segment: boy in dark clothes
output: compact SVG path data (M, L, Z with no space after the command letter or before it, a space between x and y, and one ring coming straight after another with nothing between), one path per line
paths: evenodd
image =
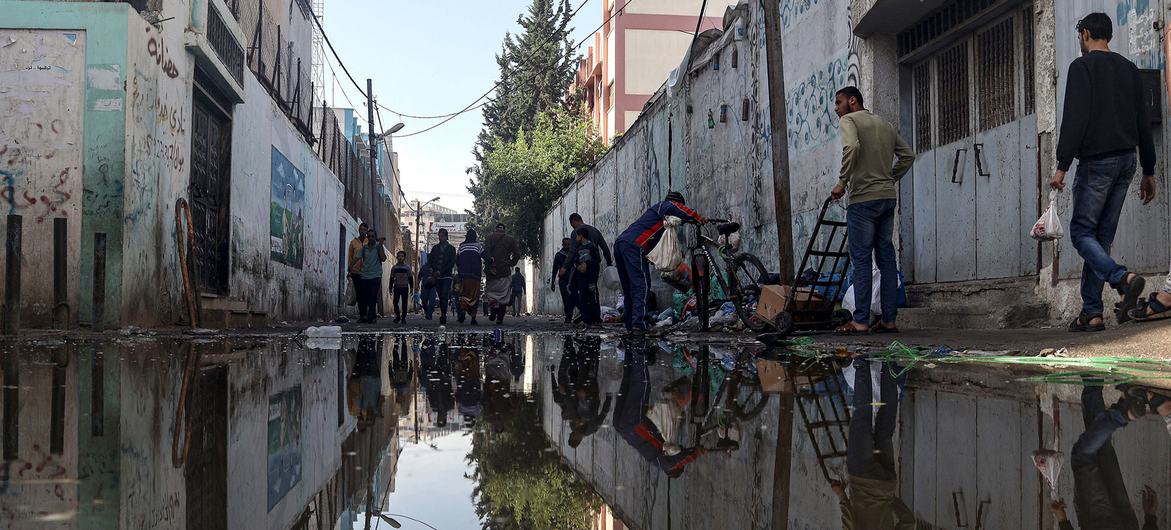
M403 250L396 253L396 265L392 268L391 277L391 290L393 297L393 304L395 315L394 323L405 323L408 308L407 304L413 283L413 275L410 267L406 262L406 254Z
M574 230L574 237L577 244L575 253L572 257L575 270L575 276L573 280L577 285L576 291L578 295L583 322L590 326L597 326L601 324L600 305L597 284L601 269L601 257L599 249L589 238L589 231L585 227Z

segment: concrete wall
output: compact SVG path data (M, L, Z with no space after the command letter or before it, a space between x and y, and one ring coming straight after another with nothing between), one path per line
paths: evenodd
M5 1L0 53L0 74L7 89L0 91L0 106L7 115L28 117L0 122L0 202L4 213L24 214L23 326L44 328L52 324L52 230L54 218L68 219L68 302L72 323L93 324L95 299L104 298L103 325L170 325L186 317L175 221L176 201L187 198L191 177L193 81L196 64L202 29L209 0L166 0L160 4L165 22L153 27L126 3ZM226 297L281 321L335 316L339 306L342 227L348 240L356 231L357 221L342 208L344 189L251 72L245 70L239 104L234 106L231 157L229 290ZM274 261L270 253L271 149L276 148L306 177L304 261L300 268ZM294 53L309 57L313 24L294 2L270 6L286 41L294 43ZM95 234L106 237L104 293L94 293ZM201 64L214 75L215 65Z

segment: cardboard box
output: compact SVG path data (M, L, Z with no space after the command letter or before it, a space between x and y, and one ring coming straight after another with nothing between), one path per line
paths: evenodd
M755 315L769 322L776 322L775 318L784 311L792 294L792 288L787 285L763 285ZM792 309L812 309L813 302L822 302L824 297L808 288L799 288L796 293Z
M824 377L820 375L813 375L801 373L793 373L791 367L777 360L763 359L756 359L756 366L761 385L761 391L765 393L779 393L784 389L785 385L791 383L798 389L812 386L822 381Z

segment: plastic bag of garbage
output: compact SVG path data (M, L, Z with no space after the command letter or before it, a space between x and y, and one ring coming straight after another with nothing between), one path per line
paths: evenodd
M312 326L307 328L304 332L307 337L314 338L340 338L341 336L342 330L340 326Z
M876 316L882 314L881 299L881 273L877 267L876 263L872 262L871 301L871 313ZM854 285L850 285L845 292L842 302L843 309L851 312L855 311L856 307L854 291ZM900 270L899 275L898 288L901 293L905 288L903 281L903 277ZM898 305L901 307L906 303Z
M1033 452L1032 458L1034 464L1044 477L1050 486L1053 498L1058 498L1057 491L1057 483L1064 460L1064 455L1062 452L1050 449L1040 449Z
M602 283L605 288L612 290L619 290L621 286L620 280L616 266L608 266L602 273Z
M657 245L645 257L661 272L673 271L682 261L682 254L676 229L682 224L682 220L674 216L665 216L663 223L663 234Z
M1064 234L1062 224L1058 216L1057 207L1057 191L1055 190L1050 193L1050 202L1048 207L1032 228L1030 232L1030 236L1035 239L1042 241L1050 241L1062 238Z

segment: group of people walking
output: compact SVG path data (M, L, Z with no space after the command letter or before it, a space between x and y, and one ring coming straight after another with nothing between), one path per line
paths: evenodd
M562 299L565 323L578 322L590 327L598 327L602 323L598 284L603 269L602 262L604 258L606 268L613 265L613 259L610 248L600 231L596 228L585 223L580 214L574 212L569 219L570 224L573 229L572 236L563 238L561 248L554 257L550 287L555 292L559 291ZM574 317L576 309L578 316Z
M481 243L476 229L469 229L458 249L449 243L449 232L445 229L438 230L439 242L431 248L427 262L421 267L420 278L421 303L425 319L431 320L438 305L440 324L447 324L448 309L452 306L453 293L457 298L455 310L458 322L462 323L470 318L470 324L478 325L478 315L481 302L481 284L486 302L486 314L491 322L502 324L509 307L516 308L525 293L524 278L517 266L521 258L519 246L515 238L507 233L505 224L497 224L494 230Z

